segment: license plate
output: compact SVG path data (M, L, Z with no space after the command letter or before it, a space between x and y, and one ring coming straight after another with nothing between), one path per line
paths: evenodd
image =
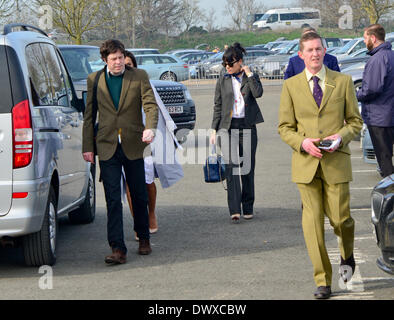
M168 107L167 108L167 109L170 114L178 114L183 113L183 106L170 106Z

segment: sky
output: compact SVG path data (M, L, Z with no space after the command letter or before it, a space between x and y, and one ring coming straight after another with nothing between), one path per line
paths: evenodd
M224 9L224 5L226 4L226 0L199 0L200 8L205 12L209 11L210 8L214 8L216 12L217 24L220 27L225 27L230 24L231 24L231 19L229 16L225 16L223 13ZM265 7L269 8L273 8L276 6L289 5L295 1L293 0L260 0L264 5Z

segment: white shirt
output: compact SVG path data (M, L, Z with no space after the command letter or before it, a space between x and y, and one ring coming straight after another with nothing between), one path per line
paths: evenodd
M245 116L245 104L241 91L241 87L242 81L244 74L242 73L239 78L239 80L232 76L232 83L234 95L234 100L232 118L244 118Z

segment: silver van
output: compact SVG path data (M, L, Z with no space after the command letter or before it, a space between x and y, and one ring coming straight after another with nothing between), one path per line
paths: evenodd
M55 43L42 31L36 27L22 24L9 24L4 27L4 31L0 38L0 225L0 241L3 245L12 244L22 244L26 264L31 266L52 265L56 262L56 246L59 216L67 214L73 223L89 223L95 219L95 186L94 181L95 167L84 161L81 154L83 115L84 107L83 100L77 98L69 73L66 68L61 55Z

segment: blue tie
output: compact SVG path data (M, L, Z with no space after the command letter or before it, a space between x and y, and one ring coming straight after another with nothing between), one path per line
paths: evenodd
M313 90L313 96L317 104L319 108L322 100L323 94L323 92L319 84L318 85L319 78L316 76L314 76L312 77L314 85Z

